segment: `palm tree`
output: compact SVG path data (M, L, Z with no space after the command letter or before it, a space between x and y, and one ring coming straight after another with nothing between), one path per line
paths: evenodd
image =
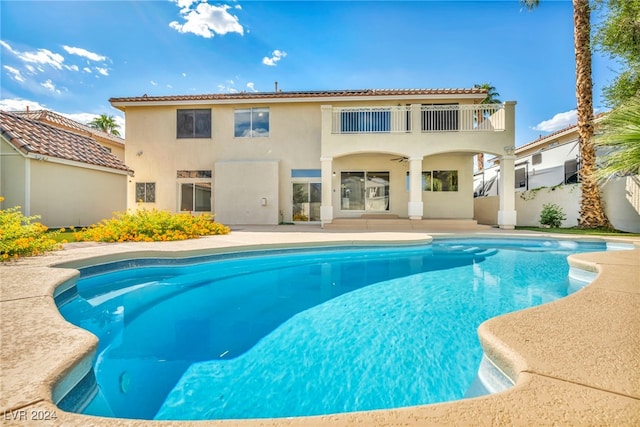
M640 93L609 113L599 126L599 134L595 139L595 146L602 149L606 152L600 157L601 162L596 173L596 177L605 180L618 175L640 174Z
M474 89L483 89L487 91L487 96L479 103L484 104L498 104L502 102L497 98L501 95L496 91L496 88L489 83L484 83L482 84L474 84ZM478 171L482 171L484 168L484 153L477 153L477 167ZM484 118L479 110L477 119L479 124Z
M476 89L483 89L487 91L487 95L481 102L481 104L499 104L503 102L497 98L501 95L496 91L496 88L489 83L484 83L482 84L475 84L474 87Z
M116 136L120 136L118 129L121 125L117 124L113 116L108 116L105 114L101 114L103 115L98 116L88 123L91 127Z
M590 37L591 33L590 18L591 12L589 0L572 0L573 4L574 36L574 46L576 62L576 90L578 122L577 127L579 137L580 167L579 175L582 187L582 195L580 205L580 216L578 220L579 226L584 228L611 227L605 212L597 180L595 176L596 166L595 162L596 158L593 142L594 131L593 124L593 103L592 94L593 90L591 56ZM518 0L531 11L539 5L539 0Z

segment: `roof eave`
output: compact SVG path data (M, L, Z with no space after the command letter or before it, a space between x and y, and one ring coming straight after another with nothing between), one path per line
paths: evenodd
M43 161L88 169L103 171L124 175L128 175L132 176L134 172L133 170L127 167L126 169L107 166L86 162L56 157L51 155L35 153L28 153L26 157L33 160Z
M204 97L200 99L160 99L163 97L114 98L108 99L112 106L122 111L131 106L151 106L199 105L206 104L227 105L231 104L290 103L322 103L374 101L403 101L444 99L449 100L459 99L482 100L487 97L485 93L444 93L416 94L391 94L342 96L293 96L289 97L276 94L272 97L267 96L240 98L208 98Z

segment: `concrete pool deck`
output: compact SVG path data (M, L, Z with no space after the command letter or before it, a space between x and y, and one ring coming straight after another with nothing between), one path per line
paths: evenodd
M640 249L573 255L569 260L571 266L598 273L597 278L584 289L558 301L491 319L481 325L478 332L486 355L517 383L514 387L501 393L445 403L396 409L296 418L216 421L168 422L92 417L62 411L53 404L70 387L69 380L86 371L98 340L93 335L66 322L58 312L53 299L56 288L75 279L78 273L73 268L51 268L59 264L75 267L111 260L143 256L170 256L176 253L192 255L217 251L241 250L257 246L303 246L336 243L413 243L430 241L432 235L455 235L447 233L363 232L326 232L317 227L246 227L226 235L171 243L67 244L64 250L0 265L0 408L3 425L136 426L320 426L344 426L515 425L581 425L640 426ZM466 235L502 237L510 236L559 237L555 235L490 230ZM564 235L567 240L584 240L576 236ZM54 414L55 420L42 420Z

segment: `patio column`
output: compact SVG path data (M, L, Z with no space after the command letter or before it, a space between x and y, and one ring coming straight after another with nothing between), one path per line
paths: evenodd
M411 157L409 160L409 194L408 211L409 219L414 220L420 220L423 216L422 187L422 167L423 157Z
M504 147L507 154L502 156L500 160L500 167L499 186L500 192L498 218L498 224L501 229L514 229L516 224L517 214L515 207L515 157L513 154L514 147Z
M333 157L321 157L321 175L322 193L321 210L320 208L321 225L330 224L333 219L333 208L332 204L333 186L333 174L332 165Z

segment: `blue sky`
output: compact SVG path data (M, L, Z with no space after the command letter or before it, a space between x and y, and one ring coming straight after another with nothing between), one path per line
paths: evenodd
M283 91L388 88L464 88L487 82L496 87L502 101L516 100L516 146L575 122L575 71L571 1L542 0L535 11L524 10L517 0L477 1L233 1L229 2L180 0L130 1L58 1L0 0L0 110L47 108L85 123L100 114L114 115L123 125L123 114L109 105L108 98L148 95L174 95L248 91L273 91L275 80ZM601 90L615 78L615 63L595 52L593 67L595 110L606 111Z

